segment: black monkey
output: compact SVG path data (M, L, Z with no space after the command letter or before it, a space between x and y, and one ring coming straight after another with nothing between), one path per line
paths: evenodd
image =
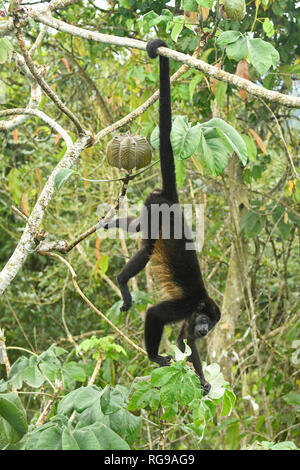
M155 189L146 200L140 217L136 219L130 218L117 219L108 222L102 227L107 228L118 227L131 232L142 231L142 247L125 266L117 277L124 303L121 310L127 311L131 306L131 297L127 284L128 280L140 272L151 258L158 283L166 296L164 300L156 305L149 308L146 313L145 328L145 344L149 359L162 366L170 365L171 356L162 356L158 354L161 339L164 327L167 324L184 320L178 339L178 346L184 352L184 338L192 351L189 357L198 375L205 394L209 392L211 386L205 380L199 355L195 342L197 338L205 336L220 319L220 310L213 300L209 297L204 285L195 249L179 204L178 200L173 152L170 140L171 125L171 108L169 66L169 59L160 55L160 95L159 118L160 144L160 158L162 178L162 189ZM158 47L167 47L166 43L158 38L147 43L147 52L150 58L156 58ZM175 232L178 227L182 230L180 236ZM168 216L164 215L163 209L169 209Z

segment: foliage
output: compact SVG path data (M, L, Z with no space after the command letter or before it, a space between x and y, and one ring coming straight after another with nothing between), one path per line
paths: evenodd
M231 85L211 78L196 69L189 69L172 86L173 129L172 138L181 202L205 208L205 242L199 259L208 290L220 305L225 305L231 256L242 241L248 251L244 261L249 283L244 290L238 318L230 318L234 326L230 346L217 357L206 358L205 373L212 386L211 393L203 398L198 379L177 350L171 367L157 369L92 311L89 305L79 297L64 264L55 259L32 253L1 299L1 326L6 332L0 335L0 446L6 449L159 449L162 422L164 426L165 449L299 449L299 333L299 241L300 209L299 152L299 112L275 102L271 104ZM246 15L242 21L229 20L218 8L222 2L208 0L156 1L118 0L100 7L93 2L70 5L54 15L69 24L107 34L144 40L160 36L173 49L192 55L202 40L204 44L199 59L225 71L248 79L265 89L295 95L299 92L300 52L299 38L300 8L293 0L246 1ZM112 46L49 29L33 57L34 63L43 67L45 80L92 134L119 120L145 102L158 87L158 60L148 61L143 51ZM60 135L35 116L28 116L28 120L13 131L0 132L0 264L2 269L17 245L24 228L24 220L10 209L15 204L28 218L52 170L65 154L66 146ZM126 314L120 310L121 303L115 278L138 243L131 234L122 241L102 237L97 233L82 241L66 258L76 271L78 283L87 298L136 344L142 346L143 319L147 305L158 301L151 272L141 273L132 284L134 307ZM81 159L69 169L63 168L55 177L56 190L39 229L41 235L47 234L47 241L72 240L97 222L102 205L109 208L119 195L123 172L109 167L105 162L105 149L113 133L82 152ZM21 50L12 33L0 39L0 109L27 107L32 87L11 53ZM139 117L117 131L146 136L158 154L157 114L159 104L154 104ZM152 189L160 186L158 166L154 166L129 183L127 193L130 208L140 206ZM75 130L68 118L44 94L38 108L55 119L75 141ZM241 216L238 226L231 196L237 182L231 179L230 170L235 160L240 177L235 194L244 196L239 205ZM165 329L161 353L168 353L178 331L177 325ZM40 25L32 20L24 28L28 49L40 33ZM187 22L183 9L200 14L200 24L194 25ZM231 376L224 379L222 362L225 356L230 363ZM170 65L172 74L182 65L171 59ZM199 341L201 356L206 357L205 342ZM8 20L1 6L1 26ZM236 302L241 293L234 291L231 299ZM105 180L93 184L85 179ZM222 332L231 326L225 323Z

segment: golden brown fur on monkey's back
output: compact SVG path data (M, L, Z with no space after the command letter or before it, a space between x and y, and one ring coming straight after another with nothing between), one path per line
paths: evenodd
M182 288L175 282L173 273L171 268L170 261L167 254L166 243L170 244L171 240L164 240L160 238L155 242L151 258L151 262L153 270L154 278L156 282L156 286L161 300L178 299L183 297L184 293ZM168 246L169 250L172 247Z

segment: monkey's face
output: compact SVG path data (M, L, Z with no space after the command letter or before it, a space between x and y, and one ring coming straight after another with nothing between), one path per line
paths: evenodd
M197 308L195 313L193 329L194 337L197 338L202 337L207 335L207 334L220 319L220 311L217 305L212 299L209 298L205 301L200 302Z
M204 337L210 330L213 326L211 319L205 314L198 314L196 317L194 327L194 337L197 338Z

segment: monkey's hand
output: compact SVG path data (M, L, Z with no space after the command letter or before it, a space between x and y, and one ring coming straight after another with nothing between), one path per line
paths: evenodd
M101 220L100 218L98 222L99 228L102 228L107 230L108 228L108 222L104 222L105 219L103 217Z
M165 356L158 355L154 358L148 358L152 361L157 363L160 367L169 366L171 365L170 361L171 361L172 357L171 355Z
M201 387L204 393L203 397L204 396L207 395L209 392L211 388L211 384L207 382L203 382L203 384L201 381Z

